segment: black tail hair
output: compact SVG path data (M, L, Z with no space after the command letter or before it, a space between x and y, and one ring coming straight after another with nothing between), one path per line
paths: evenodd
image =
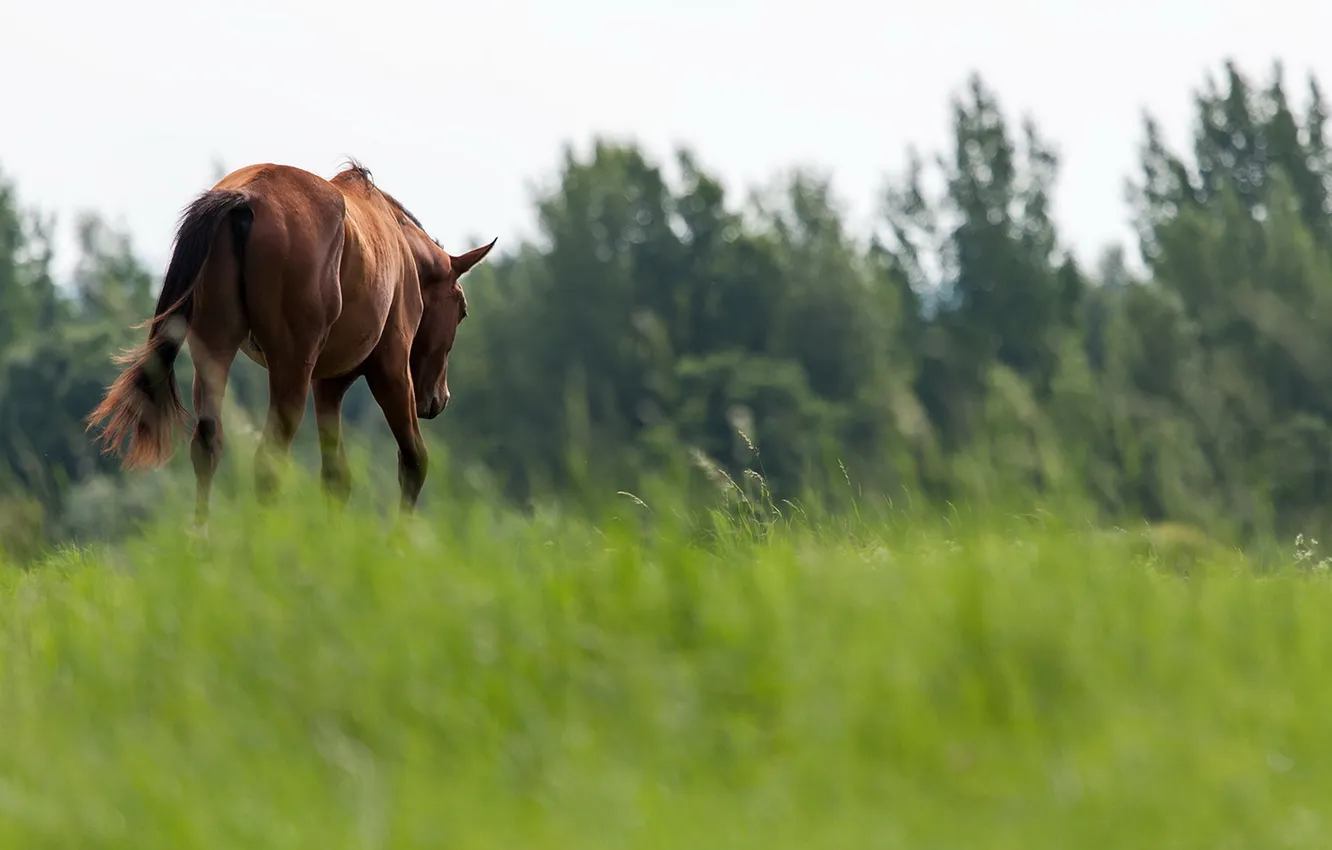
M229 222L238 261L243 264L245 246L254 217L247 194L240 190L225 189L205 191L183 211L174 248L152 318L138 327L149 327L147 339L139 346L116 357L116 362L129 364L108 389L106 397L88 417L88 429L105 420L99 439L105 453L123 451L125 468L163 465L172 455L174 427L183 427L188 419L174 376L174 363L185 340L193 305L194 289L222 220Z

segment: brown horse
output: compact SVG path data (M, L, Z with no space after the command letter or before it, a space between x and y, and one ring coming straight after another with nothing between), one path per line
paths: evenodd
M105 423L99 438L105 452L122 451L126 468L162 466L172 455L174 428L188 425L172 366L185 341L194 360L192 460L197 484L196 522L203 524L208 516L211 487L223 447L221 408L230 367L239 350L268 370L270 403L256 460L255 484L264 499L275 486L275 462L288 454L313 387L324 489L342 503L350 494L350 477L341 435L341 405L347 390L363 375L398 444L402 509L413 511L427 473L427 455L418 420L436 418L449 402L447 370L458 327L468 309L459 279L487 255L495 241L453 257L423 231L419 221L394 198L376 187L367 169L354 163L329 180L291 166L258 163L229 173L185 209L146 341L117 359L128 364L88 419L88 428Z

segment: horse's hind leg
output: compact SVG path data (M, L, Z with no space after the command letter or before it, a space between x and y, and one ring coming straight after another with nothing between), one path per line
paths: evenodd
M288 357L276 357L270 352L268 356L269 386L269 407L263 435L256 455L255 474L255 486L260 499L269 502L277 489L277 464L288 456L297 431L302 421L310 391L314 359L312 355L305 363Z
M203 527L209 514L212 483L219 464L223 445L222 406L230 368L247 331L236 290L239 274L230 246L222 243L230 236L222 235L195 293L194 320L189 333L189 349L194 366L193 401L196 419L190 450L196 481L196 524Z
M196 413L196 422L191 442L191 457L196 479L196 524L203 526L206 522L209 514L212 482L219 464L223 445L223 433L221 411L229 370L238 346L211 346L196 337L191 346L191 355L194 362L193 403Z
M336 191L326 186L321 189L290 187L301 205L286 212L282 228L273 228L272 239L251 251L253 283L250 316L254 338L264 352L269 376L269 406L262 439L255 458L255 486L260 499L268 503L275 494L278 482L278 464L289 459L291 446L303 419L316 364L341 309L341 284L340 273L344 234L344 201Z
M350 475L341 430L342 405L347 391L353 385L356 375L317 380L313 382L316 422L318 430L321 456L321 478L325 490L335 503L342 505L348 501L351 487Z

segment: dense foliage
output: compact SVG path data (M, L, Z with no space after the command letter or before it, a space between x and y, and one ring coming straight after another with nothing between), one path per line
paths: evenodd
M1117 246L1092 270L1074 263L1049 212L1059 155L1031 121L1016 126L979 77L954 102L951 146L930 161L913 153L884 190L881 217L868 240L851 233L822 175L795 171L741 204L688 151L660 164L632 146L597 143L585 154L569 152L555 184L537 199L541 236L532 244L513 246L475 272L451 381L458 402L429 434L458 466L470 466L518 504L542 495L634 489L642 474L715 462L736 477L757 451L767 484L779 502L850 479L859 493L956 501L1010 488L1080 495L1108 517L1192 522L1216 534L1291 536L1323 518L1332 492L1332 362L1326 329L1332 328L1332 160L1325 103L1315 80L1293 98L1280 71L1257 83L1230 66L1198 93L1191 150L1169 151L1149 118L1131 196L1144 274L1136 275ZM116 533L189 472L182 456L167 475L124 477L94 450L81 422L113 375L112 353L137 337L129 326L148 317L159 275L139 263L126 239L90 215L81 227L81 258L73 280L53 281L48 219L30 210L0 173L0 544L22 557L57 539ZM242 361L233 373L231 416L256 418L265 397L263 372ZM361 435L382 445L387 433L363 387L347 404ZM300 439L306 458L314 439L306 427Z

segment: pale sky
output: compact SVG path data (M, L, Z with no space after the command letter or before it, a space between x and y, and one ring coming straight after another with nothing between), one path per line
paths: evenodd
M863 233L886 174L901 170L909 143L932 153L947 141L948 101L974 68L996 89L1010 118L1030 112L1064 157L1055 208L1066 240L1089 262L1106 242L1129 239L1123 181L1134 172L1144 107L1163 121L1172 143L1180 143L1191 119L1189 93L1228 56L1264 80L1277 57L1300 104L1310 69L1332 90L1332 3L1303 0L1007 0L937 0L879 5L853 0L575 0L459 2L268 0L178 3L160 0L0 0L0 77L6 84L0 131L0 170L17 179L23 198L71 222L74 211L93 208L130 229L140 256L161 264L180 209L212 180L214 163L286 162L330 177L348 154L370 167L379 183L409 206L444 245L457 253L466 238L499 236L504 250L532 226L531 185L554 179L564 141L583 147L597 132L635 138L661 159L683 141L736 193L797 163L826 169Z

